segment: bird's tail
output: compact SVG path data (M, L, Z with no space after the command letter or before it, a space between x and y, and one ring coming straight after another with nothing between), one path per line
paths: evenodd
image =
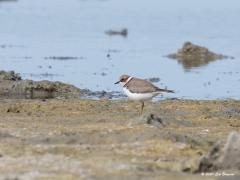
M172 90L164 89L158 88L157 90L161 92L174 93L176 93Z

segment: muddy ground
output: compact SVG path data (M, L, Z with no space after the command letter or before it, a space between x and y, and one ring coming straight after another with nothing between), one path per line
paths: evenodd
M210 150L214 143L220 140L225 141L229 132L240 130L240 101L229 100L225 101L201 101L179 100L165 100L160 102L147 104L143 116L138 115L140 106L137 102L101 100L81 100L0 100L0 179L123 179L203 179L202 175L194 173L198 168L200 158ZM227 177L210 175L204 179L223 179ZM237 179L238 171L234 172L233 178ZM227 170L223 172L233 172Z

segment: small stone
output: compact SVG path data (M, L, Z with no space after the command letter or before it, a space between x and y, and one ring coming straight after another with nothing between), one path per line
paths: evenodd
M151 114L145 114L142 116L141 117L140 121L153 126L160 127L165 127L166 125L164 121L163 123L163 120L158 116L154 114L150 113Z

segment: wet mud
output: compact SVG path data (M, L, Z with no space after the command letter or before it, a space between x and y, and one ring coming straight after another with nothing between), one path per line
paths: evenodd
M238 112L240 102L232 100L224 101L201 101L179 100L168 100L147 104L143 115L139 117L140 103L125 101L93 100L44 100L6 100L0 100L0 111L1 115L0 126L0 178L32 179L36 178L65 179L140 179L171 179L203 179L202 171L197 173L203 157L207 155L219 140L226 142L231 131L240 131L240 119ZM234 173L234 177L238 178L239 172L231 168L218 170L217 172ZM204 176L205 179L218 179L225 177L211 176Z

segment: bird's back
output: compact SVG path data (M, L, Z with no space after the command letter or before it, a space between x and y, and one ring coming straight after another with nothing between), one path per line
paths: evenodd
M148 81L142 79L136 78L132 78L125 86L130 92L139 93L149 93L158 91L159 88L155 86L151 83Z

